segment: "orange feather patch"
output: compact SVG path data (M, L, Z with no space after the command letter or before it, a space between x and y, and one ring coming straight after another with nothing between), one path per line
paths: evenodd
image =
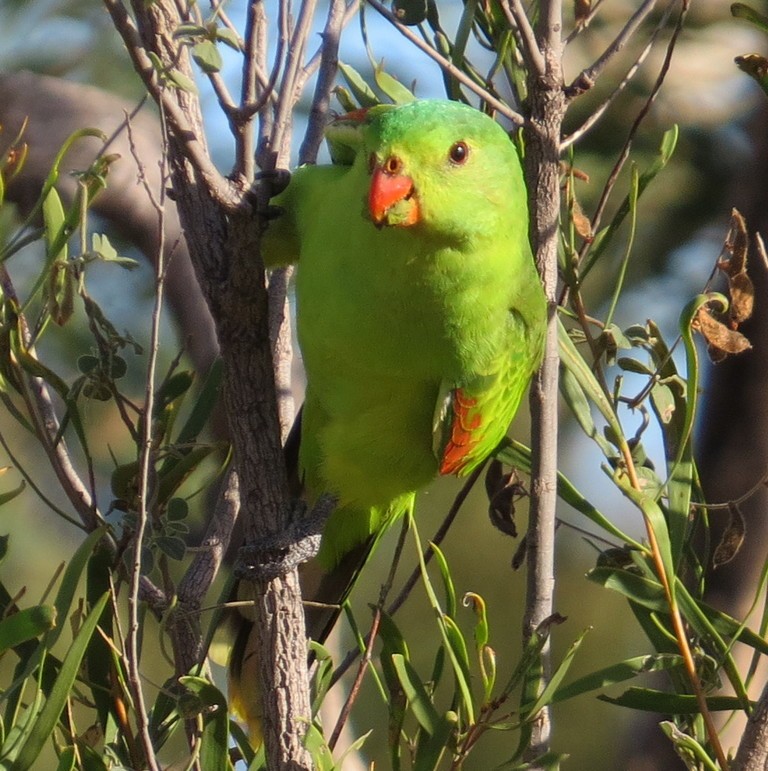
M466 394L460 389L455 389L453 393L452 403L453 411L453 418L450 437L445 447L439 471L443 475L458 473L463 470L469 460L468 456L478 443L478 437L474 432L482 425L482 418L479 412L472 413L472 409L477 405L477 399Z

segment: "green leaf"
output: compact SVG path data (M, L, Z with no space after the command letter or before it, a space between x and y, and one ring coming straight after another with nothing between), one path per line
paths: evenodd
M435 560L440 572L444 587L446 598L446 607L445 614L455 619L457 607L455 590L447 561L443 553L436 544L430 542L430 547L435 557Z
M63 259L67 260L66 241L62 236L62 230L66 221L65 211L59 195L56 189L52 188L44 198L42 206L43 219L45 226L45 238L47 250L47 260L49 265L61 255Z
M568 684L557 689L552 699L552 703L563 701L587 693L605 688L649 672L663 671L682 666L683 661L681 656L674 654L655 654L630 658L612 665L605 667L575 680Z
M223 64L221 55L215 43L210 40L203 40L192 47L191 51L191 55L193 59L206 74L218 73L221 69Z
M743 19L754 25L763 31L768 33L768 17L758 12L751 7L743 3L738 2L732 4L730 8L733 17Z
M440 722L440 717L433 704L431 699L419 677L409 662L400 654L393 654L391 659L401 685L406 696L410 707L423 730L430 736L434 735L438 729Z
M102 261L116 264L124 268L131 270L135 269L139 267L139 261L129 258L120 256L106 234L93 233L92 238L92 250Z
M563 473L558 472L558 497L609 534L636 549L643 549L642 544L621 530L586 499ZM514 440L504 439L496 454L497 458L507 464L520 469L527 473L531 472L531 449Z
M671 693L652 689L632 687L616 698L605 695L598 695L598 699L612 704L637 710L679 715L686 714L692 715L699 713L699 705L695 695ZM706 697L707 706L710 711L732 711L741 709L741 703L736 697L726 696Z
M53 606L45 605L40 605L21 610L0 620L0 652L4 652L26 641L39 637L54 627L56 623L56 610Z
M649 167L638 177L636 191L633 189L626 197L617 210L612 221L609 226L598 233L582 268L581 276L583 280L596 263L627 215L631 210L631 198L639 199L648 185L668 163L674 152L679 134L679 127L675 125L664 133L657 156Z
M409 508L408 515L408 523L415 540L421 575L429 601L434 613L454 671L461 700L467 711L467 721L471 724L475 722L472 698L469 684L468 669L468 660L465 664L457 657L458 648L454 646L454 635L449 633L447 619L442 612L433 587L431 583L424 558L424 553L413 515L413 511Z
M440 717L433 734L429 735L425 732L420 734L416 750L413 767L413 771L435 771L439 766L440 762L448 747L451 734L457 727L458 719L456 713L449 711Z
M562 366L559 384L560 392L571 414L576 420L584 433L598 445L606 458L614 457L616 453L614 448L597 428L593 419L590 406L583 388L574 375L568 368Z
M226 27L218 27L216 30L216 38L237 52L242 52L242 47L240 41L236 33L232 30Z
M664 733L672 742L676 751L681 757L689 768L699 768L705 771L720 771L720 767L714 763L705 749L692 737L684 733L671 721L662 721L659 725Z
M202 771L226 771L232 768L229 758L228 746L229 742L229 723L227 711L227 702L222 692L206 679L198 676L189 675L178 678L180 682L199 699L202 707L203 727L199 758Z
M392 76L387 73L383 70L383 63L374 68L374 78L377 86L385 96L387 96L393 103L398 105L405 104L415 101L415 95L405 86Z
M107 527L103 526L91 532L78 547L64 570L54 604L58 619L65 619L69 617L74 599L78 590L81 578L96 547L107 531ZM49 633L46 637L46 645L50 648L54 645L64 628L63 624Z
M521 713L528 720L535 719L540 710L552 702L556 691L564 679L572 663L574 658L586 635L591 630L587 629L574 641L546 683L544 688L532 705L521 705Z
M18 486L9 491L0 494L0 506L4 505L14 499L24 491L26 487L26 482L23 478Z
M217 403L223 372L222 360L218 357L211 366L194 403L189 415L176 438L176 443L180 445L189 444L196 441L198 437L205 427Z
M313 768L317 771L335 771L336 767L334 763L332 755L322 734L313 724L309 724L304 739L304 745L311 755L313 763Z
M53 731L68 700L82 661L103 610L109 598L109 594L105 594L94 607L84 622L62 662L59 673L42 709L36 718L22 747L12 767L12 771L26 771L36 761Z
M68 746L60 753L56 771L74 771L75 768L76 754L74 746Z
M186 553L186 545L183 539L177 537L165 536L158 536L155 540L156 545L165 555L174 560L181 561L184 557Z
M671 541L666 519L658 503L645 491L640 491L631 486L625 473L617 469L612 476L615 482L624 495L636 504L642 512L648 528L653 532L666 576L670 586L670 592L674 597L675 589L675 563L673 559Z
M652 581L638 574L620 568L604 567L597 567L587 573L588 579L622 594L629 600L656 612L667 613L668 607L662 586L656 581Z
M378 105L381 101L359 73L352 67L342 62L339 62L339 70L347 83L354 97L361 107L372 107Z
M478 651L482 650L488 643L489 639L489 627L487 617L485 600L479 594L472 592L466 592L463 598L463 603L465 607L471 607L476 617L476 621L474 631L475 644Z
M186 74L175 68L171 68L166 71L168 83L181 90L191 94L199 94L198 89L194 81L188 76Z

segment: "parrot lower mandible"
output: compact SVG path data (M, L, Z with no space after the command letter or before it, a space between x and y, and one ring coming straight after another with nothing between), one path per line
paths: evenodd
M491 454L504 436L542 355L546 323L546 301L529 246L527 195L516 146L494 119L462 103L440 100L419 100L399 106L383 105L350 113L332 121L326 133L334 164L298 168L284 193L273 201L285 211L269 225L262 247L267 268L296 261L297 329L307 377L298 462L308 504L323 494L333 494L339 504L325 526L318 556L301 569L304 599L338 603L379 532L412 503L414 493L441 474L465 475ZM259 701L249 673L248 621L243 621L230 660L230 689L233 705L258 734ZM329 618L307 616L309 636L320 634Z

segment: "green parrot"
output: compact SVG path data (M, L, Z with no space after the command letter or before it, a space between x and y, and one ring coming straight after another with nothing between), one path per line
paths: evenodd
M415 493L439 475L465 475L490 455L503 438L542 355L547 306L529 246L526 190L516 147L499 124L466 104L442 100L420 100L398 106L384 105L351 113L333 121L326 132L334 164L298 168L286 190L274 202L285 211L268 228L263 244L266 267L297 261L296 292L298 336L307 376L298 463L308 504L326 492L339 501L325 526L318 555L301 569L304 599L338 604L380 532L411 505ZM252 623L243 618L230 660L230 692L233 704L248 723L253 738L258 738L259 708L248 643ZM316 639L326 633L330 614L307 609L307 633Z

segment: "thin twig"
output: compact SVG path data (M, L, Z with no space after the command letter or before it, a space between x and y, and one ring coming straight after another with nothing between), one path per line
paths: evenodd
M581 126L562 140L561 145L562 152L584 136L595 126L626 87L630 83L653 48L661 31L665 26L671 12L671 5L670 5L643 49L625 75L608 96L598 107L593 110Z
M122 38L135 68L148 90L165 111L167 121L179 146L198 172L205 180L210 193L215 195L221 205L230 210L236 208L239 203L239 197L232 185L215 167L201 141L187 119L183 111L168 89L163 86L160 76L147 53L135 24L119 0L103 0L116 29Z
M592 87L610 62L624 47L656 5L657 0L646 0L630 18L616 37L599 58L591 65L583 70L567 88L568 93L578 94Z
M535 72L540 75L545 75L545 62L537 43L534 31L522 5L521 0L502 0L501 5L511 27L517 29L521 40L523 57L531 72Z
M566 107L563 89L562 58L562 0L541 0L536 31L537 42L546 66L544 75L528 73L530 115L526 127L526 168L531 214L531 235L537 266L547 301L547 323L543 361L531 384L530 399L532 422L532 478L527 545L526 599L523 623L523 637L526 642L553 613L555 576L554 565L557 496L558 404L559 363L557 322L558 241L560 210L560 146L562 122ZM524 759L532 761L548 750L551 736L550 708L545 707L534 717L529 743L524 753ZM537 682L531 684L539 693L546 687L550 672L550 647L548 639L540 654Z
M494 110L508 119L517 126L523 125L525 118L509 106L495 97L486 89L478 85L465 73L423 40L406 26L400 23L396 17L381 3L376 0L366 0L377 12L385 18L409 41L437 63L442 69L483 99Z
M335 80L338 67L338 53L340 36L347 14L345 0L331 0L325 27L322 36L322 43L319 64L319 72L314 96L310 110L307 128L299 153L299 164L314 163L322 140L330 102L330 94ZM311 72L310 68L305 68L307 72Z
M163 141L167 149L162 154L161 182L158 201L150 197L158 212L158 246L156 260L155 299L153 308L145 392L144 420L142 427L142 443L139 461L139 504L130 579L128 606L129 619L128 634L125 645L126 651L128 676L131 686L138 729L148 766L154 771L161 771L154 751L140 671L139 621L140 603L139 592L142 573L142 561L144 537L148 522L151 501L155 497L153 423L155 385L160 338L160 331L165 275L165 216L164 207L167 172L167 157L168 129L161 100L160 109Z
M650 94L633 122L624 145L604 187L594 214L591 220L591 232L597 232L610 195L629 156L634 139L657 96L666 78L677 41L682 30L689 6L688 0L684 0L674 29L665 53L664 60ZM590 246L586 241L579 253L578 261L580 265Z

